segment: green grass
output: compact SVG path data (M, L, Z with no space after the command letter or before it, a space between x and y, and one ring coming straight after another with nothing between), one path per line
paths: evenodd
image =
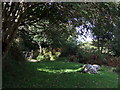
M78 69L84 64L75 63L71 62L59 61L45 61L43 62L36 63L31 62L27 62L23 64L14 66L14 68L10 68L13 70L10 72L3 72L3 88L117 88L118 86L118 77L117 73L112 72L112 68L110 67L105 67L105 66L100 70L98 74L90 74L82 73L78 72ZM12 75L11 72L14 72L15 74L16 75Z

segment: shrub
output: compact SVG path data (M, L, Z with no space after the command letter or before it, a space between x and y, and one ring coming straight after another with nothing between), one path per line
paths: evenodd
M119 66L120 57L113 57L109 59L107 63L107 65L115 67Z
M120 74L120 68L116 67L118 68L113 69L113 72L115 72L119 74Z
M39 55L37 58L38 61L41 61L45 59L43 55Z
M104 54L102 54L96 51L93 51L89 49L89 51L85 50L86 49L81 49L79 53L78 52L79 62L82 63L86 63L93 64L97 64L101 65L106 63L107 62L106 55Z
M17 65L22 64L27 60L25 59L23 54L24 53L22 53L20 48L18 47L16 43L13 43L9 51L8 52L8 53L5 58L2 62L2 68L9 69L12 65L17 64ZM13 71L14 71L14 70L13 69Z
M68 57L68 61L73 62L79 62L79 58L75 55L69 55Z
M44 55L45 59L46 60L50 60L50 56L46 54Z
M55 52L55 56L58 57L60 56L61 52Z
M57 51L56 52L53 48L53 50L49 50L46 48L44 48L43 51L44 59L47 60L55 60L60 56L61 52Z

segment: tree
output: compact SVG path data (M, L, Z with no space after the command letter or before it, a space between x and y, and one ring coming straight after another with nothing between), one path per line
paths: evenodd
M23 20L29 10L30 10L38 4L34 3L24 3L20 2L22 3L18 2L3 2L2 5L2 18L3 16L2 21L3 25L2 29L3 29L2 37L3 35L2 39L3 49L2 53L3 55L3 59L5 58L9 50L14 38L15 38L15 36L17 32L19 26Z
M95 7L100 7L95 9L97 9L96 12L97 14L94 16L95 18L93 22L94 23L93 26L94 26L92 30L94 36L94 40L97 40L97 45L98 49L102 54L103 47L109 48L108 47L112 44L108 43L111 42L113 40L114 34L115 33L113 33L115 29L114 30L115 25L117 22L118 18L118 14L119 10L117 4L113 3L99 3L101 4L97 4L99 5Z
M86 23L88 22L96 28L99 27L100 22L105 22L104 28L106 27L106 24L111 28L113 24L117 18L116 17L117 9L116 4L112 3L65 3L61 2L51 3L52 2L44 3L37 3L39 2L34 3L16 2L18 3L12 2L4 2L3 4L2 2L2 7L3 17L2 21L3 25L3 34L2 43L4 47L3 48L3 60L7 53L14 39L17 34L15 34L19 31L19 27L28 27L26 28L33 26L38 29L42 29L44 31L40 32L45 34L41 34L40 33L40 38L44 38L41 35L46 35L49 40L49 42L51 38L53 42L54 41L54 45L58 43L55 43L55 41L59 43L58 39L59 39L61 43L62 41L66 40L69 35L71 35L75 37L77 36L76 34L75 27L77 26L84 25L84 28L91 29L91 27ZM71 25L72 29L66 29L66 26L70 27ZM59 38L61 34L64 38ZM54 36L51 35L54 33ZM94 29L93 32L95 32Z
M117 24L116 22L115 28L113 29L115 29L113 33L114 33L114 37L112 41L111 42L112 46L111 44L111 49L114 53L116 56L120 56L120 22L119 20ZM120 21L120 16L119 19ZM119 12L120 12L120 11L119 10Z
M18 2L14 2L10 1L12 2L3 2L2 5L2 9L3 13L2 11L3 19L2 17L3 29L2 27L3 31L3 34L2 43L4 47L3 48L3 60L4 58L7 54L12 43L15 37L18 30L18 27L24 25L24 26L31 25L31 24L34 25L34 23L35 23L41 19L42 19L47 16L43 16L49 11L49 3L32 3ZM9 24L10 23L12 24Z

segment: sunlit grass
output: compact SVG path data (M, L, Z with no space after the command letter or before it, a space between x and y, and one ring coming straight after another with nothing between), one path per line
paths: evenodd
M117 88L118 86L118 74L113 72L112 73L111 67L109 67L103 66L101 70L97 73L99 74L90 74L78 72L80 71L83 64L71 62L57 61L45 61L37 63L35 62L27 62L23 64L14 66L12 69L12 73L13 71L16 75L13 76L11 72L3 72L3 88Z
M82 70L82 66L81 68L75 69L66 69L54 70L42 68L39 68L36 70L41 71L52 73L70 73L80 71Z

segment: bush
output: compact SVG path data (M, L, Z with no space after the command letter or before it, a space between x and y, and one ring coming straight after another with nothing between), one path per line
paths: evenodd
M119 66L120 62L119 64L120 60L120 57L113 57L109 58L109 60L107 61L107 65L115 67Z
M73 43L67 43L66 46L63 47L61 54L62 57L67 57L65 56L73 55L77 53L79 47L77 47L79 46Z
M55 60L60 56L61 52L56 51L53 49L54 50L50 50L46 48L44 48L43 51L44 59L47 60Z
M102 54L95 49L91 48L80 48L78 54L80 64L81 63L86 63L93 64L97 64L101 65L106 63L107 61L106 55L104 54Z
M41 61L45 59L43 55L39 55L37 58L38 61Z
M73 62L79 62L79 58L75 55L69 55L68 57L68 61Z
M12 65L17 64L17 65L22 64L27 60L25 59L23 54L20 50L20 49L17 45L16 43L13 43L9 51L8 52L8 53L5 58L2 62L2 68L3 68L7 69L5 68L9 69Z
M115 72L119 74L120 74L120 68L116 67L118 68L113 69L113 72Z

